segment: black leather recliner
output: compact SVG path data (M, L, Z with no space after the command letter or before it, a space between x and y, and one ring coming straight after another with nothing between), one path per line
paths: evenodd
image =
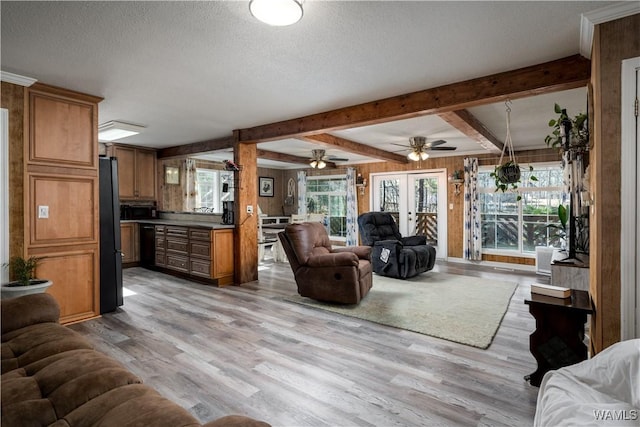
M370 212L359 215L358 221L362 245L373 246L371 257L373 271L380 275L402 279L409 278L430 270L434 267L436 255L435 248L427 244L425 236L418 236L402 237L392 215L385 212Z

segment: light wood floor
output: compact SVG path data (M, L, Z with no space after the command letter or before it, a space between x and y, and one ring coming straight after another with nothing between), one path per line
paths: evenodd
M158 391L189 410L203 422L233 413L239 413L267 421L275 426L341 426L532 425L537 389L524 382L523 376L535 370L536 364L528 349L529 336L536 324L522 301L529 293L529 283L542 280L531 273L513 272L453 263L438 262L435 271L512 281L520 283L491 347L483 350L423 335L321 311L282 301L280 297L297 293L289 265L285 263L261 263L258 281L247 285L218 288L198 284L140 268L124 270L125 287L136 294L125 298L125 305L116 312L70 327L90 339L98 349L116 358Z

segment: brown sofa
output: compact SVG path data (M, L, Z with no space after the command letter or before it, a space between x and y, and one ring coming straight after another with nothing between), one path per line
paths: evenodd
M111 358L92 349L91 345L79 334L59 324L59 306L53 297L48 294L35 294L1 301L2 336L1 353L1 425L9 427L32 426L53 426L58 427L81 426L168 426L197 426L201 425L189 412L165 398L151 388L142 384L141 380ZM232 415L209 422L204 426L263 427L269 424L242 416Z
M371 248L367 246L355 246L333 249L327 231L320 222L307 222L287 225L285 230L278 234L295 277L299 295L321 301L349 304L357 304L368 293L372 286Z

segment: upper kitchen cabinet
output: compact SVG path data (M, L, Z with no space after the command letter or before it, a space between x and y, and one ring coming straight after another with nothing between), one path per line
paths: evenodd
M112 155L118 159L119 195L121 200L156 200L156 152L152 150L129 146L115 145L112 148Z

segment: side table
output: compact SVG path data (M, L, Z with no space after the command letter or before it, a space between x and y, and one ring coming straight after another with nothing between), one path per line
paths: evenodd
M587 348L584 343L584 326L587 320L587 315L593 313L589 292L581 290L572 289L570 298L556 298L532 293L530 299L525 299L525 304L529 305L529 311L536 320L536 329L530 336L530 350L537 362L538 366L536 371L524 377L534 386L539 386L543 377L546 372L586 360L588 355Z

